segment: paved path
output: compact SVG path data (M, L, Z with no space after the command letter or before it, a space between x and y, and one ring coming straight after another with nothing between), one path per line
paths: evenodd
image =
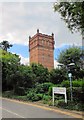
M49 108L36 105L31 103L27 103L21 102L15 100L3 99L2 102L2 106L0 106L0 109L2 109L2 118L75 118L71 116L73 115L62 114L63 110L61 113L58 111L54 111L54 110Z

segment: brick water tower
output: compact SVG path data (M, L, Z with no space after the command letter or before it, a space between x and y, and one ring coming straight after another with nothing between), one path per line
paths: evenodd
M54 68L54 36L53 32L52 35L48 35L40 33L39 34L39 29L37 29L37 33L32 37L29 36L29 45L30 59L30 64L33 63L37 63L38 64L39 63L43 65L43 66L48 68L50 70Z

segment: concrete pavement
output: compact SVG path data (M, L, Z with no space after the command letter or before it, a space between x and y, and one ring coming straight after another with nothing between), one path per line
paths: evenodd
M26 102L22 102L17 100L13 100L4 98L2 100L2 106L0 106L0 109L2 109L2 117L5 118L82 118L82 116L80 115L70 113L62 110L49 108L49 107L42 106L35 104Z

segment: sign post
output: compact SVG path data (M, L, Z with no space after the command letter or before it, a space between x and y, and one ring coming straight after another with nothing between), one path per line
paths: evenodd
M53 87L52 93L53 97L53 107L54 105L54 94L64 94L65 98L65 103L67 103L67 100L66 89L65 87Z

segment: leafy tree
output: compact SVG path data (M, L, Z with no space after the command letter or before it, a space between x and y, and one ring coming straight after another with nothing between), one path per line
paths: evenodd
M34 87L35 83L36 76L33 72L30 66L20 65L19 68L19 70L22 76L23 76L22 85L25 89L29 88Z
M71 47L67 49L66 49L60 53L59 57L58 58L58 62L63 63L65 65L72 63L74 63L78 65L80 63L81 53L82 55L82 50L80 48L76 47L72 46L74 47Z
M36 76L36 82L38 83L42 83L50 81L49 80L49 73L47 68L45 68L40 64L32 63L31 67L33 72Z
M56 2L54 5L54 11L58 11L61 15L63 20L67 23L68 28L73 32L74 31L81 31L82 35L84 32L84 1L82 2Z
M58 58L58 62L63 63L65 65L72 63L75 63L75 65L80 66L81 60L81 59L84 54L81 48L77 47L73 47L75 46L71 47L67 49L66 49L60 53L59 57Z
M62 81L67 79L66 76L66 71L64 69L60 69L56 68L58 69L53 69L50 73L50 82L54 83L55 84L60 84Z
M16 75L16 73L18 70L18 65L20 65L20 59L18 55L7 52L3 50L0 50L0 54L1 52L0 57L0 62L2 62L2 88L3 90L7 90L12 89L13 86L12 81L12 76L13 74Z
M83 66L83 62L84 50L80 49L82 48L76 47L71 47L61 52L58 58L58 62L62 63L63 64L69 68L68 70L69 70L74 74L76 78L80 76L81 77L83 77L82 73L84 72L83 69L84 69ZM67 65L71 63L74 63L75 65L71 67L70 67Z
M0 47L4 50L7 51L7 49L8 49L13 46L11 44L10 45L8 41L4 41L0 43Z

